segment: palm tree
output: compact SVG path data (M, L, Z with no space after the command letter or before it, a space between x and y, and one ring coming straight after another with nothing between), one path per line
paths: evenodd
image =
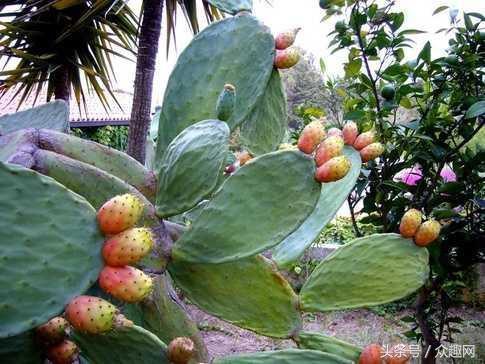
M178 4L186 17L188 25L195 34L199 31L199 24L197 14L196 0L144 0L141 24L138 42L138 50L134 92L127 151L130 155L142 163L145 161L146 141L151 119L151 100L154 74L163 14L163 7L165 3L167 31L167 53L169 48L170 39L175 36L175 28ZM205 13L209 22L222 16L217 9L202 0Z
M0 5L0 61L3 61L3 67L0 71L1 84L0 89L0 97L4 96L9 89L16 88L15 96L21 93L20 104L33 92L38 96L43 87L47 87L47 102L53 97L69 102L72 89L76 102L80 105L85 102L86 89L94 90L106 108L110 108L106 91L115 99L110 87L115 76L112 64L112 55L127 58L130 54L135 55L136 38L138 30L137 16L120 0L3 0Z

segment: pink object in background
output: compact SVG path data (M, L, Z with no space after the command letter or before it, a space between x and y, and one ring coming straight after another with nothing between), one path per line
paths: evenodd
M403 169L394 176L394 181L399 181L411 186L415 186L420 179L421 181L422 175L422 173L421 166L417 165L415 167Z
M455 182L457 179L455 172L452 170L450 166L446 164L442 169L440 173L440 175L445 182Z

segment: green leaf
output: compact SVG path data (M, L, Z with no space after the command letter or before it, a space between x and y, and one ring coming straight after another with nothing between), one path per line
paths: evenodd
M394 32L395 31L401 27L404 21L404 13L400 12L395 14L394 14L392 18L393 18L392 25L391 23L391 28Z
M358 58L356 58L349 62L344 65L345 75L346 78L350 78L359 75L361 69L362 63L362 59Z
M423 34L428 32L420 30L414 29L408 29L401 31L398 35L400 36L408 34Z
M465 26L468 31L472 31L476 28L475 27L469 15L465 13L464 16L464 20Z
M428 40L420 52L418 56L418 59L422 59L426 62L429 63L431 60L431 44Z
M407 109L412 109L413 107L413 105L411 101L408 97L402 97L400 100L400 106L401 106Z
M440 6L434 10L432 14L433 15L435 15L449 8L449 6Z
M209 3L222 11L229 14L234 15L242 11L252 11L253 4L252 0L207 0Z
M344 120L359 120L365 117L366 113L365 111L361 110L355 110L350 112L349 112L344 115Z
M475 103L467 110L467 111L465 115L465 119L471 119L479 116L485 114L485 101L480 101Z
M323 75L324 73L325 75L326 70L326 66L324 61L323 58L320 58L319 61L320 69Z

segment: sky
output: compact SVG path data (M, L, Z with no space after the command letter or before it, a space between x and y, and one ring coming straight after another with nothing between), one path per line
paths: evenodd
M341 51L332 55L328 45L331 39L327 34L333 30L335 22L340 19L334 17L324 22L320 21L325 13L318 5L318 0L272 0L271 5L265 0L254 0L254 15L271 28L274 34L291 28L302 27L295 44L313 54L317 59L323 58L329 75L343 75L343 64L346 60L346 51ZM415 47L406 51L406 60L415 58L426 41L430 40L432 44L432 57L437 57L444 54L448 44L448 38L442 34L435 33L438 29L448 26L449 22L448 10L432 17L433 12L438 6L447 5L468 12L472 11L485 14L485 0L396 0L397 8L405 13L405 21L403 28L419 29L428 32L422 35L412 35L416 42ZM176 37L177 41L177 48L172 47L168 56L165 50L166 35L166 28L162 29L156 70L152 106L161 105L163 98L163 94L169 75L175 64L177 56L188 44L192 37L183 17L179 17ZM133 87L135 64L120 61L116 68L122 76L118 81L118 87L129 92ZM135 9L139 7L141 0L130 0L129 5ZM199 19L205 19L201 15Z

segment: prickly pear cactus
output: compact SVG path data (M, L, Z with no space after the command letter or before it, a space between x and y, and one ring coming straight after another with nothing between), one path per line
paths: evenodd
M268 351L251 354L246 354L223 358L221 359L217 359L212 363L217 364L296 364L352 364L353 361L331 354L315 350L308 350L286 349L288 350L272 351Z
M2 232L0 239L0 298L0 338L14 336L41 324L62 311L65 305L71 298L87 289L94 282L101 268L101 259L99 247L103 240L98 230L94 209L87 201L50 178L24 168L0 163L0 228Z
M240 12L245 11L252 11L253 4L252 0L208 0L208 4L209 3L224 12L233 15L235 15Z
M354 362L358 362L362 349L356 346L343 341L331 336L327 336L319 333L303 331L299 333L296 340L299 348L306 349L316 350L336 355Z

